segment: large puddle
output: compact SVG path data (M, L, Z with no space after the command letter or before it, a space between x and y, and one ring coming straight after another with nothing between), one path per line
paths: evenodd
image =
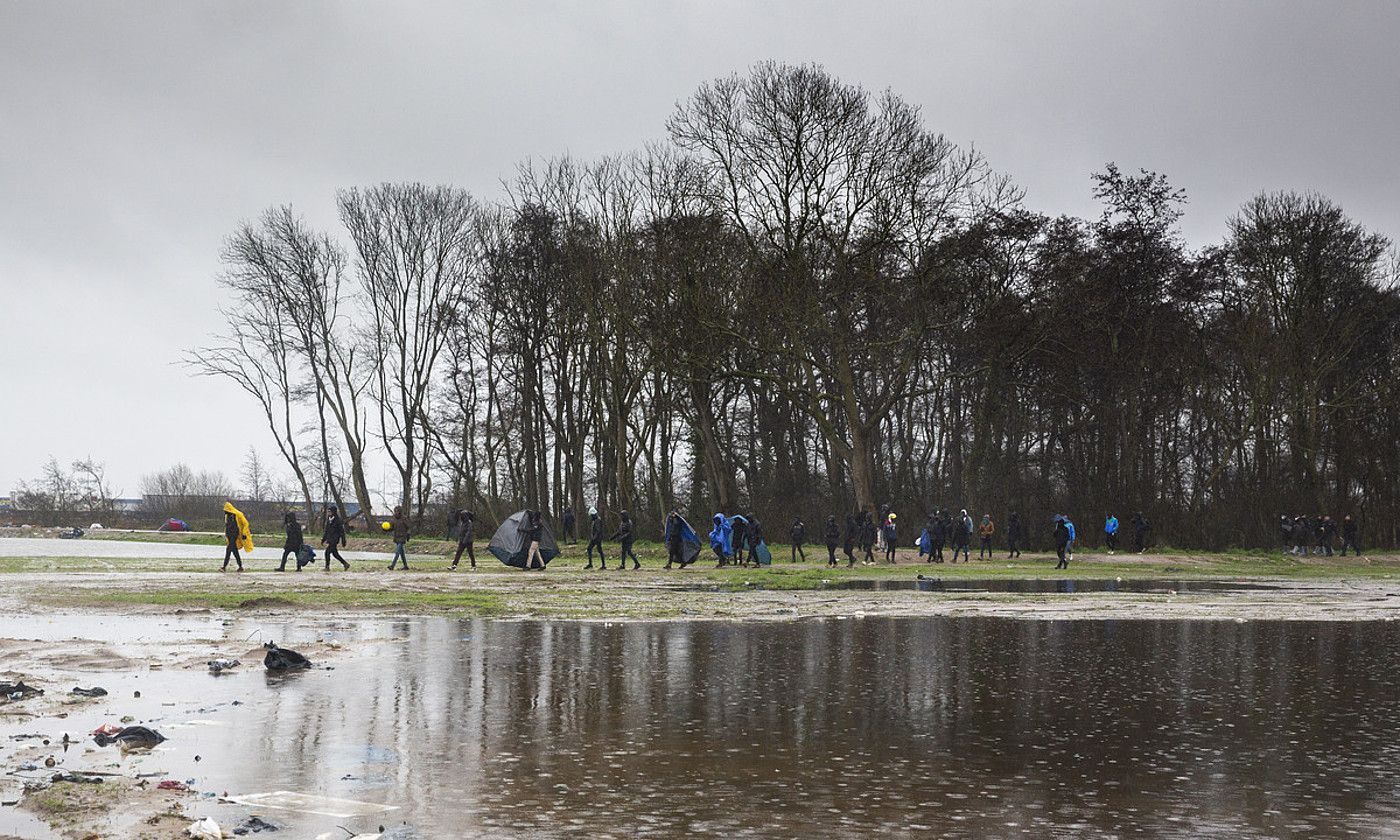
M884 591L912 591L968 593L1049 594L1100 593L1161 594L1269 591L1279 589L1278 585L1258 582L1199 579L1168 580L1162 579L1136 579L1012 578L968 579L956 578L944 579L922 576L912 579L856 579L833 581L825 587L834 590Z
M127 714L149 722L170 740L141 759L84 744L62 757L68 768L108 766L193 780L198 790L239 795L287 791L394 807L376 815L326 816L191 798L189 810L232 826L254 812L289 829L282 838L387 827L393 837L846 837L888 834L972 837L1400 837L1400 626L1388 623L1024 621L978 618L847 619L782 622L553 623L423 618L365 621L337 628L184 618L6 619L5 637L52 640L89 635L144 663L133 669L87 671L82 679L112 692L62 719L0 717L0 761L10 770L13 734L83 732ZM187 638L206 639L209 656L244 650L268 635L313 651L322 633L333 633L347 652L326 669L275 679L254 662L221 677L170 665L148 670L154 646ZM22 818L0 808L0 834Z

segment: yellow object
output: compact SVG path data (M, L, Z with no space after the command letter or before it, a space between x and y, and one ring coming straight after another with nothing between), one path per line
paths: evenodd
M389 521L384 521L380 524L383 531L389 531L393 528Z
M241 551L251 552L254 548L249 523L245 515L230 502L226 502L224 506L224 512L233 514L237 523L239 531L236 546Z

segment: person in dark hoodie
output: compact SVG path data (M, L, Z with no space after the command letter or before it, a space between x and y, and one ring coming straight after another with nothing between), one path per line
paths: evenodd
M304 565L301 556L302 547L304 543L303 529L294 512L288 511L284 516L285 540L278 571L285 571L287 559L289 555L295 560L296 571L301 571Z
M457 547L449 570L456 570L464 550L469 557L471 569L475 569L477 566L474 554L474 512L464 509L457 512Z
M1344 518L1341 525L1342 541L1341 556L1346 556L1346 552L1349 546L1354 552L1355 556L1360 557L1361 553L1359 548L1358 529L1357 523L1349 513Z
M845 518L843 537L843 550L848 562L848 568L854 567L856 561L854 553L854 549L859 539L859 532L858 517L854 514L848 513Z
M1020 551L1019 546L1021 539L1022 523L1018 512L1013 510L1009 514L1007 527L1008 539L1008 559L1016 558L1020 556Z
M861 515L861 549L864 555L861 563L869 565L874 563L874 549L877 539L878 531L875 521L870 512L862 510Z
M1151 529L1150 523L1142 512L1140 511L1136 513L1133 521L1134 529L1134 547L1136 552L1140 554L1144 553L1147 543L1148 535Z
M572 544L576 544L577 540L576 533L576 519L574 511L571 507L565 509L562 519L563 532L566 539Z
M939 563L945 563L944 548L948 534L948 528L945 511L935 510L932 521L931 540L932 562Z
M1074 536L1072 523L1065 516L1056 516L1054 528L1054 536L1058 561L1054 569L1068 569L1071 548Z
M1285 514L1280 514L1279 521L1280 534L1285 551L1290 551L1293 546L1293 524L1291 519Z
M593 569L593 553L596 547L602 570L607 570L606 559L603 547L604 531L604 522L594 507L590 512L590 540L587 546L588 561L585 570Z
M339 561L345 570L349 570L350 565L341 555L338 547L347 543L344 521L338 509L333 506L328 512L321 540L321 544L325 546L325 569L329 572L331 559L333 558Z
M799 517L794 522L790 530L791 544L791 562L796 563L799 557L805 563L805 553L803 549L805 538L805 525Z
M749 524L747 518L741 515L737 514L731 518L731 539L732 561L734 565L739 566L745 564L746 548Z
M620 542L620 555L618 569L625 570L627 559L631 558L634 570L641 568L633 547L635 540L635 531L633 523L628 512L624 510L620 512L619 529L611 538Z
M823 534L826 545L828 549L828 567L837 567L837 562L836 557L837 547L840 541L841 532L835 515L830 515L827 520Z
M749 549L746 562L757 568L761 565L758 555L758 547L764 540L761 521L752 513L747 517L749 521L748 527Z
M684 533L681 517L677 509L673 509L668 515L665 522L664 537L667 548L668 556L664 569L672 569L675 564L683 568L688 565L684 553Z
M404 514L401 507L395 507L390 522L395 547L389 570L395 569L398 562L402 561L402 570L408 570L406 555L406 545L410 538L410 531L408 519Z
M226 550L222 568L226 571L230 559L236 560L238 572L243 570L239 549L240 528L235 514L226 509L225 514L225 526Z
M959 553L963 554L964 563L970 562L970 540L974 528L972 520L965 509L960 511L959 518L952 523L952 543L953 551L952 562L956 564Z

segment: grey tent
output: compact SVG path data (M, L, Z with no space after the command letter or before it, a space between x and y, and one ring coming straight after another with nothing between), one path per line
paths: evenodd
M522 510L513 514L504 521L496 531L489 544L489 551L505 565L525 569L529 551L529 542L526 534L527 522L527 511ZM541 516L540 547L541 558L546 565L560 553L554 536Z

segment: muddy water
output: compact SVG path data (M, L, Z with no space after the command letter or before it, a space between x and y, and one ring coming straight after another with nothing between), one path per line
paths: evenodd
M850 579L831 583L826 588L836 590L884 591L975 592L1022 594L1126 593L1135 594L1159 593L1164 594L1274 591L1280 588L1280 584L1204 579L1189 579L1173 580L1155 579L993 578L989 579L941 578L921 575L912 579Z
M150 757L118 759L112 751L73 754L68 765L107 761L195 780L198 789L236 794L289 789L397 807L386 815L340 819L193 800L189 810L231 824L256 812L309 837L342 824L358 831L384 824L398 837L673 837L685 835L744 837L950 836L955 837L1400 837L1400 625L1386 623L1046 622L961 618L812 620L783 623L547 623L419 619L363 622L331 630L345 646L333 668L275 680L256 667L216 679L199 670L137 668L83 677L111 689L113 696L60 720L4 721L4 732L86 730L123 713L151 721L171 739ZM191 633L226 653L257 628L313 650L320 627L107 619L114 645L130 656Z

